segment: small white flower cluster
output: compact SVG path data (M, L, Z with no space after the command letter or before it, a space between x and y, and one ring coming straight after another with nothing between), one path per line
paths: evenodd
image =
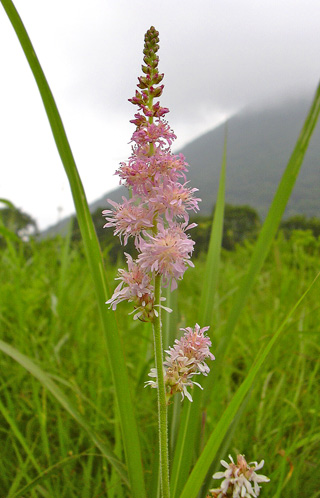
M207 498L225 498L229 497L236 498L257 498L260 493L260 488L259 483L270 482L269 478L263 475L259 475L255 472L264 466L264 459L260 463L254 462L247 463L243 455L237 455L237 464L235 464L231 456L229 456L231 463L221 460L221 465L227 469L223 472L217 472L213 475L213 479L224 479L219 488L211 489Z

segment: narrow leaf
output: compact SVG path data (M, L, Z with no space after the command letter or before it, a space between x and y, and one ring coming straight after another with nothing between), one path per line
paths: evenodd
M89 426L82 415L75 409L72 403L59 387L54 382L45 371L44 371L29 358L10 345L0 339L0 350L9 356L13 359L39 380L42 385L51 392L51 393L61 405L76 421L86 432L96 446L114 467L117 471L125 483L129 485L127 473L126 472L124 466L108 447L101 441L99 437Z
M104 330L107 347L107 352L115 388L115 394L119 409L121 428L131 487L132 498L145 498L145 493L141 452L137 424L134 414L134 409L130 391L127 370L115 315L106 309L105 301L110 295L98 240L96 235L85 194L65 131L62 121L49 86L25 28L11 0L0 0L13 26L34 76L39 89L56 144L70 184L87 258L95 287L99 310Z
M217 351L217 360L216 367L219 369L232 334L240 314L252 289L255 279L261 268L266 258L271 246L272 241L278 229L282 217L298 176L300 169L312 135L318 120L320 111L320 84L319 84L308 114L293 151L279 184L265 221L262 228L253 252L248 271L241 284L226 324L222 338Z
M35 458L24 437L20 431L15 421L10 415L10 414L0 399L0 411L5 419L9 425L11 429L12 434L14 435L19 442L31 461L35 469L39 472L41 471L41 467L37 462Z
M267 345L258 356L256 361L226 409L213 432L211 434L205 447L195 465L181 493L180 498L196 498L212 462L221 444L245 397L252 385L263 364L275 343L283 331L290 318L307 295L316 282L320 275L319 273L302 296L287 315L276 332Z
M227 126L226 124L223 156L217 198L212 225L208 251L202 289L199 314L200 324L202 326L212 325L212 319L214 304L214 299L218 284L220 261L223 232L225 201L226 178L227 138ZM210 335L212 336L212 331L209 331Z
M225 199L226 171L227 135L227 128L226 128L223 154L216 205L212 225L202 290L199 314L199 320L200 326L212 325L213 310L215 293L217 288L218 281L221 249L223 230ZM173 462L171 481L171 493L173 497L178 497L183 485L187 478L191 464L195 446L196 436L198 432L200 404L202 395L202 391L199 389L193 391L193 403L185 403L183 410Z
M54 472L61 467L65 466L72 461L77 460L83 457L87 457L92 455L84 452L80 454L69 456L66 458L49 467L42 472L35 478L21 489L14 493L9 495L8 498L21 498L26 491L30 491L41 482L48 478ZM101 456L99 455L93 455L96 456Z
M213 370L219 372L222 367L224 355L228 346L239 316L252 289L255 279L261 268L267 256L273 239L279 226L281 219L298 175L305 154L320 113L320 85L319 85L303 127L278 187L264 224L261 231L253 252L248 271L244 278L236 295L234 304L229 315L218 349L214 351L216 358ZM183 456L177 457L180 461L178 466L174 464L175 491L172 497L177 498L183 476L177 477L178 473L182 472L184 477L189 470L198 430L196 426L200 419L202 395L200 391L194 391L192 406L184 407L185 410L190 410L190 415L184 418L191 421L187 431L182 422L179 434L176 453L182 452ZM206 391L212 393L217 382L217 375L209 375L203 384ZM180 485L176 485L178 478Z

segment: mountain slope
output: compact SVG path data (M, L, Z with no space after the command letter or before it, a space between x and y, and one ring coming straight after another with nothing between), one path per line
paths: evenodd
M227 156L227 177L226 200L229 204L240 205L247 204L255 208L261 217L265 217L280 179L292 152L310 106L310 100L301 99L289 101L259 109L245 110L231 118L228 123ZM202 200L200 215L207 215L211 213L216 199L224 141L225 125L221 125L191 142L181 150L190 166L189 172L187 176L191 186L199 188L199 196ZM307 152L297 182L286 210L285 218L296 214L320 217L320 124L318 123ZM123 187L118 187L90 205L91 212L108 208L106 199L110 198L121 203L123 195L127 195L127 190ZM66 224L67 220L62 220L59 224L44 233L61 232L61 228Z
M301 129L310 104L306 99L287 103L264 110L245 111L230 119L228 126L227 153L227 178L226 199L228 203L237 205L248 204L257 209L260 215L264 217L272 200L274 193L294 147L296 140ZM214 204L217 192L220 166L222 157L225 126L222 125L187 145L181 152L185 155L190 165L189 177L191 186L197 185L202 199L201 210L203 214L210 213ZM320 216L320 128L319 122L311 141L294 190L286 211L286 217L298 213L310 216Z

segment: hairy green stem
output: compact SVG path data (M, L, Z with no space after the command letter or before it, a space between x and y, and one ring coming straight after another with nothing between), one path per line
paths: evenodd
M170 498L169 481L168 441L168 433L167 410L166 396L163 371L163 356L162 335L160 299L161 297L161 275L155 275L155 305L157 305L158 317L154 317L153 326L155 358L157 374L158 394L158 411L159 433L160 463L161 496L163 498Z

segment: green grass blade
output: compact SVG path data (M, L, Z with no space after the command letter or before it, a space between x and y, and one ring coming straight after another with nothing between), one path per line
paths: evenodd
M215 352L216 358L214 368L217 372L222 367L223 357L241 311L253 286L255 278L262 266L268 253L273 239L292 191L311 137L317 122L320 110L320 84L307 117L290 159L281 180L272 203L254 250L248 271L236 296L234 305L229 316L223 335L218 348ZM189 414L182 417L176 451L176 456L173 464L172 493L173 497L177 498L184 478L188 473L193 455L195 442L200 416L202 393L196 390L193 395L193 401L192 406L185 406L183 410L188 410ZM206 390L211 391L217 379L215 375L209 375L204 384ZM189 428L184 427L184 423L189 423Z
M303 295L297 302L285 318L267 345L258 356L256 361L226 409L213 432L212 432L204 449L196 463L181 493L180 498L196 498L212 462L222 442L244 399L254 382L263 364L275 343L283 331L290 318L315 284L320 275L320 272L318 274Z
M225 134L224 148L216 206L212 226L203 284L199 314L199 320L200 326L212 325L214 298L218 282L223 227L225 200L226 170L227 136L227 128ZM178 497L183 485L188 476L194 451L196 437L198 432L200 408L202 396L202 391L198 389L193 392L193 403L185 403L183 410L173 462L171 480L171 493L173 497Z
M20 352L12 346L1 340L0 341L0 350L12 358L36 378L37 378L44 387L51 392L51 393L61 405L75 420L86 432L96 446L114 467L127 485L129 485L128 477L123 464L119 460L107 446L101 441L99 437L89 426L82 415L76 410L71 402L63 392L45 372L28 357Z
M69 456L53 465L43 471L34 479L22 488L16 492L9 494L8 498L20 498L26 491L30 492L33 488L46 479L55 471L61 467L65 466L71 462L79 459L85 457L91 456L92 455L85 452L80 454ZM97 454L93 456L98 456Z
M145 498L145 492L140 445L136 420L130 391L127 371L119 333L114 313L108 311L105 302L110 293L108 287L99 244L93 224L85 194L59 113L50 89L26 30L11 0L0 0L10 20L22 47L38 86L58 150L70 184L88 262L94 283L107 346L107 352L111 369L120 416L121 428L131 488L132 498Z
M202 483L201 491L200 492L200 496L203 496L207 489L209 488L213 473L214 473L216 468L220 466L220 460L225 459L232 440L242 417L243 413L246 411L253 387L252 387L246 395L244 400L241 404L232 422L229 427L227 432L220 445L219 449L216 453L214 458L211 463L205 479Z
M272 241L276 233L297 178L313 132L318 121L320 110L320 84L319 84L308 114L293 151L279 184L272 203L254 249L248 271L242 282L236 296L235 301L227 321L222 338L220 342L217 352L216 366L218 370L221 366L225 352L236 324L239 316L252 289L255 279L261 268L269 251Z
M224 149L217 198L211 232L208 251L200 304L199 316L200 322L200 326L212 325L212 320L214 301L216 291L218 283L221 250L223 233L223 229L225 202L227 146L227 128L226 126L224 145ZM211 337L214 336L211 329L209 333Z
M14 204L10 201L4 198L0 198L0 203L2 203L6 205L8 207L12 209L16 209L15 208Z
M11 241L19 243L21 241L17 235L15 233L8 229L4 226L0 225L0 235L5 239L8 241ZM1 219L0 222L1 224Z
M35 458L24 437L20 431L14 419L10 415L10 414L0 399L0 411L5 419L9 425L12 433L19 442L32 463L37 472L41 472L41 466L37 462Z

